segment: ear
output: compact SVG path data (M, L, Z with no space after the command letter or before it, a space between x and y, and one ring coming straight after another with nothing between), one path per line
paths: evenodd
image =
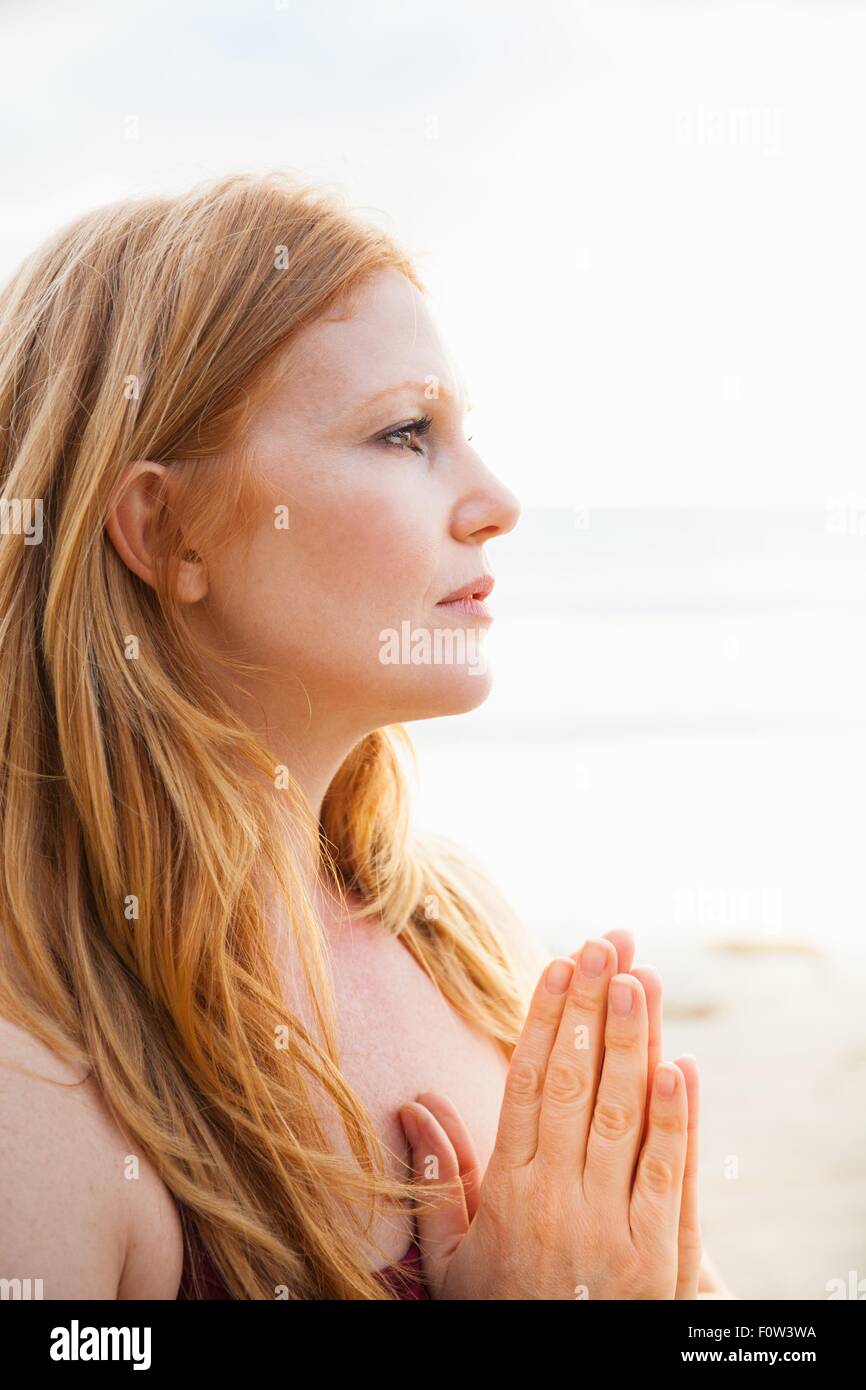
M162 520L157 496L161 482L168 479L163 498L172 492L170 470L167 465L149 460L137 460L127 465L118 482L106 520L106 529L116 551L128 568L151 587L156 587L154 543ZM208 581L205 563L194 551L187 551L178 569L175 597L181 603L196 603L208 593Z

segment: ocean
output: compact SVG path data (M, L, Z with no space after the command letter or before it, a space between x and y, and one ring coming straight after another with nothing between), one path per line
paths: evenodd
M487 653L495 684L486 703L470 713L410 725L420 760L415 819L464 843L494 875L526 922L552 950L574 949L587 933L628 925L651 949L677 943L743 939L794 943L866 962L866 895L862 850L866 813L866 509L832 503L810 511L541 510L525 512L515 532L487 545L487 562L496 576Z

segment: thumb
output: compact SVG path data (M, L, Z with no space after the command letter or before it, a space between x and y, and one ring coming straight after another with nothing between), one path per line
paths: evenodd
M468 1230L469 1220L457 1156L450 1139L437 1118L423 1104L412 1102L403 1106L398 1113L410 1146L412 1170L424 1202L417 1210L416 1217L420 1247L425 1275L435 1290L442 1287L448 1262Z
M465 1195L470 1224L474 1218L478 1207L481 1181L483 1174L475 1145L467 1127L453 1103L445 1096L435 1092L425 1092L418 1096L418 1101L428 1109L439 1122L452 1144L458 1164Z

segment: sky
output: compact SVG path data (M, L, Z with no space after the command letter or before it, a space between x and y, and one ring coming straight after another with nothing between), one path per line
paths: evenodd
M862 176L866 120L866 4L811 0L799 3L621 0L327 0L125 0L124 4L6 0L0 15L1 277L61 222L92 206L124 196L178 190L227 171L281 168L348 190L353 203L396 233L415 255L441 325L477 404L471 419L474 445L527 507L866 507L866 427L861 402L866 350L866 183Z

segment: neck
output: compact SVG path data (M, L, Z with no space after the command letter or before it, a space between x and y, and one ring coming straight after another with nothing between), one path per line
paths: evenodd
M280 773L300 791L312 817L312 825L320 825L325 795L338 770L357 744L380 724L366 711L360 709L348 690L323 691L314 689L308 684L282 677L266 678L245 686L226 680L224 671L217 669L211 675L227 704L273 756L273 786L278 787ZM318 845L311 846L309 834L302 833L294 850L308 899L317 909L334 903L331 887L323 888Z

